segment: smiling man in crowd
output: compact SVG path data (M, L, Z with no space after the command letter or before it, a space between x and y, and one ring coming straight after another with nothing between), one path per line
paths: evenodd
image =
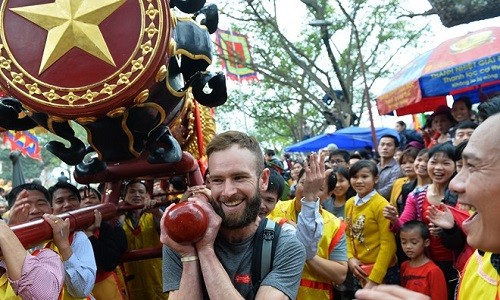
M168 235L162 222L161 241L168 247L164 247L163 264L164 291L170 291L169 299L293 299L295 300L305 259L305 250L294 235L285 231L281 231L276 248L272 268L259 284L252 281L252 261L254 245L259 236L255 236L261 220L258 216L260 204L260 193L268 188L269 170L264 168L264 161L260 146L256 139L238 131L229 131L216 136L207 147L211 195L209 204L203 196L190 199L202 207L208 217L208 227L202 239L194 243L180 244L173 241ZM171 205L165 212L164 217L172 207Z

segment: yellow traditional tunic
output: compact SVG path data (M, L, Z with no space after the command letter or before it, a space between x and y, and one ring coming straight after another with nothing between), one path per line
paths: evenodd
M129 294L129 299L134 300L145 300L168 299L168 294L162 292L162 262L160 257L159 258L151 259L124 263L125 277L127 281L127 286ZM145 213L139 218L138 226L134 228L133 223L130 217L126 217L123 226L125 232L127 237L128 247L128 251L138 249L162 246L158 234L155 228L153 213Z
M500 288L499 284L500 280L500 276L490 262L491 253L486 252L482 257L477 250L476 250L467 263L464 273L460 281L457 298L458 300L473 299L496 300L500 299Z
M297 299L304 300L308 299L312 300L329 299L333 299L333 284L315 275L306 262L303 272L298 292ZM323 232L318 244L318 250L317 255L325 259L329 259L330 254L342 236L345 228L339 219L324 209L319 209L324 223ZM297 214L295 208L295 200L289 201L279 201L268 217L276 222L283 218L297 223Z
M123 275L119 266L118 266L115 271L109 272L103 272L97 271L96 282L92 291L92 294L96 300L125 300L129 299L127 292Z

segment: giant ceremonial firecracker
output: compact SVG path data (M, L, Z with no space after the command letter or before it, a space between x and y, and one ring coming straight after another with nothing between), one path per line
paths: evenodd
M206 5L204 0L39 0L3 0L0 7L0 128L5 130L24 131L40 126L66 141L50 141L45 147L68 165L75 165L75 179L82 184L106 182L107 189L104 198L117 203L121 181L139 177L150 180L184 173L192 185L203 183L196 160L204 156L202 143L207 143L215 133L215 124L209 108L224 104L227 98L225 77L222 73L205 71L212 62L212 42L210 36L217 29L218 13L216 5ZM47 224L42 225L28 223L15 231L24 245L28 247L50 237L51 231ZM93 222L93 211L74 211L86 222L72 222L72 230L80 230ZM82 140L76 136L72 126L75 121L87 131L87 140ZM104 218L113 217L118 211L115 205L108 203L111 212ZM197 226L191 225L195 229L206 227L206 219ZM172 12L175 5L177 14Z
M50 141L45 147L69 165L76 165L76 177L102 172L109 163L119 163L136 159L146 159L151 163L169 163L181 160L181 149L186 150L203 135L193 132L206 129L209 136L215 133L214 126L198 120L206 128L194 128L194 100L209 108L225 103L227 97L224 74L205 71L212 61L212 45L210 34L216 30L217 8L199 0L178 1L172 4L187 14L179 17L172 13L169 3L163 0L22 0L8 1L1 2L0 19L0 85L6 96L0 100L0 127L13 130L26 130L40 125L68 142ZM87 132L87 141L82 141L75 135L70 122L81 124ZM97 157L84 163L85 156L94 152ZM197 158L201 157L202 153L194 153Z

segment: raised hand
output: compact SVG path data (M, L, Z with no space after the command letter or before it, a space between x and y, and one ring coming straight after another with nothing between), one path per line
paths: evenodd
M302 193L303 197L306 201L316 201L320 194L322 189L325 188L325 167L324 162L325 154L319 155L319 156L315 153L311 153L309 158L304 167L306 176L305 179Z
M15 202L10 210L10 215L8 221L8 225L11 226L19 225L28 222L29 218L30 204L28 200L29 194L28 190L23 190L17 195Z
M443 229L450 229L454 227L455 221L453 216L451 212L447 206L446 205L442 205L438 206L432 205L427 210L427 217L432 224Z

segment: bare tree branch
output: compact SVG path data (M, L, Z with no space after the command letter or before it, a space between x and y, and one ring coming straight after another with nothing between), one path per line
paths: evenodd
M406 17L411 18L417 17L428 16L437 14L437 11L435 9L431 9L422 13L412 13L399 15L398 18L402 18Z

